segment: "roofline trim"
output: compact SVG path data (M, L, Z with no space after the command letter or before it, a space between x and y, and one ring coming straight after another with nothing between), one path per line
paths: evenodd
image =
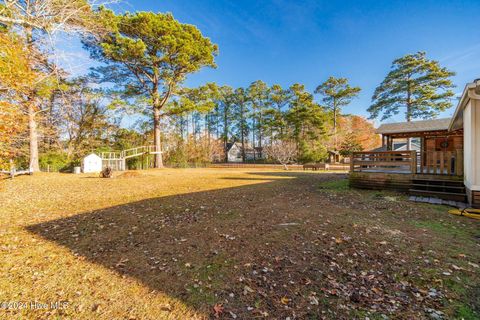
M437 121L451 121L451 118L439 118L441 119L425 120L416 120L408 122L399 122L383 124L374 131L378 134L382 134L403 133L417 132L428 131L446 131L450 130L448 125L443 128L427 129L414 128L410 128L402 130L400 132L397 130L391 129L385 130L387 131L380 130L382 126L395 125L403 124L416 123L422 122Z
M453 115L449 125L448 130L451 131L453 130L453 126L457 118L460 111L464 109L465 106L471 98L472 99L480 100L480 94L475 93L475 89L480 86L480 80L477 79L476 81L472 83L468 83L465 87L461 98Z

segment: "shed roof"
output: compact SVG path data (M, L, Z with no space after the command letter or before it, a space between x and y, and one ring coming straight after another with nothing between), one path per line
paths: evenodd
M451 118L443 118L441 119L425 120L405 122L393 123L383 124L378 128L376 132L380 134L390 134L403 133L418 132L435 131L448 130Z
M101 157L94 153L92 153L84 157L84 159L100 159L101 161Z

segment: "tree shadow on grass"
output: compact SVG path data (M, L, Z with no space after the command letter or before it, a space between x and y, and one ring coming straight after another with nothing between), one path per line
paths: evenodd
M231 295L233 291L236 303L243 309L234 311L240 316L245 311L245 305L254 305L259 298L263 300L267 308L273 310L278 309L278 315L291 315L281 304L278 296L244 295L245 282L238 282L244 276L242 268L233 267L249 264L260 267L266 251L273 256L284 257L286 251L297 250L292 241L286 248L284 240L293 237L300 231L296 225L279 227L281 223L291 222L285 216L293 214L290 203L310 192L311 179L324 179L325 175L314 175L298 172L263 172L254 174L268 177L249 179L253 181L264 180L268 182L236 187L149 199L41 223L27 227L28 231L68 248L74 253L120 274L135 278L150 288L179 299L199 312L209 312L213 304L227 300L232 300ZM280 281L287 283L288 279L281 279L282 268L293 263L287 261L284 267L278 262ZM281 294L288 295L288 289L278 287ZM303 215L299 214L296 218L301 221ZM293 183L299 186L292 189ZM301 179L308 176L309 180ZM304 185L307 180L310 185Z

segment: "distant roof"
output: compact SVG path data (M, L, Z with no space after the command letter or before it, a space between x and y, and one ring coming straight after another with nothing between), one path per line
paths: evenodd
M240 142L228 142L227 145L227 151L230 151L235 144L240 150L242 146ZM245 143L245 152L249 152L249 151L253 152L253 148L252 147L249 143ZM256 147L255 146L255 150L260 151L264 148Z
M441 119L427 120L404 122L396 123L383 124L378 128L376 132L380 134L386 134L403 133L416 132L433 131L448 130L451 118L445 118Z

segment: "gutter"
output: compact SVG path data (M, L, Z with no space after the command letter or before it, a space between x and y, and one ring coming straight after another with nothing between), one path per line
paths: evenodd
M473 83L468 83L465 87L464 91L463 91L461 99L452 117L451 121L449 125L448 130L451 131L453 130L453 126L458 115L461 110L462 112L464 108L470 99L473 99L480 100L480 94L475 92L480 90L480 79L476 79Z

